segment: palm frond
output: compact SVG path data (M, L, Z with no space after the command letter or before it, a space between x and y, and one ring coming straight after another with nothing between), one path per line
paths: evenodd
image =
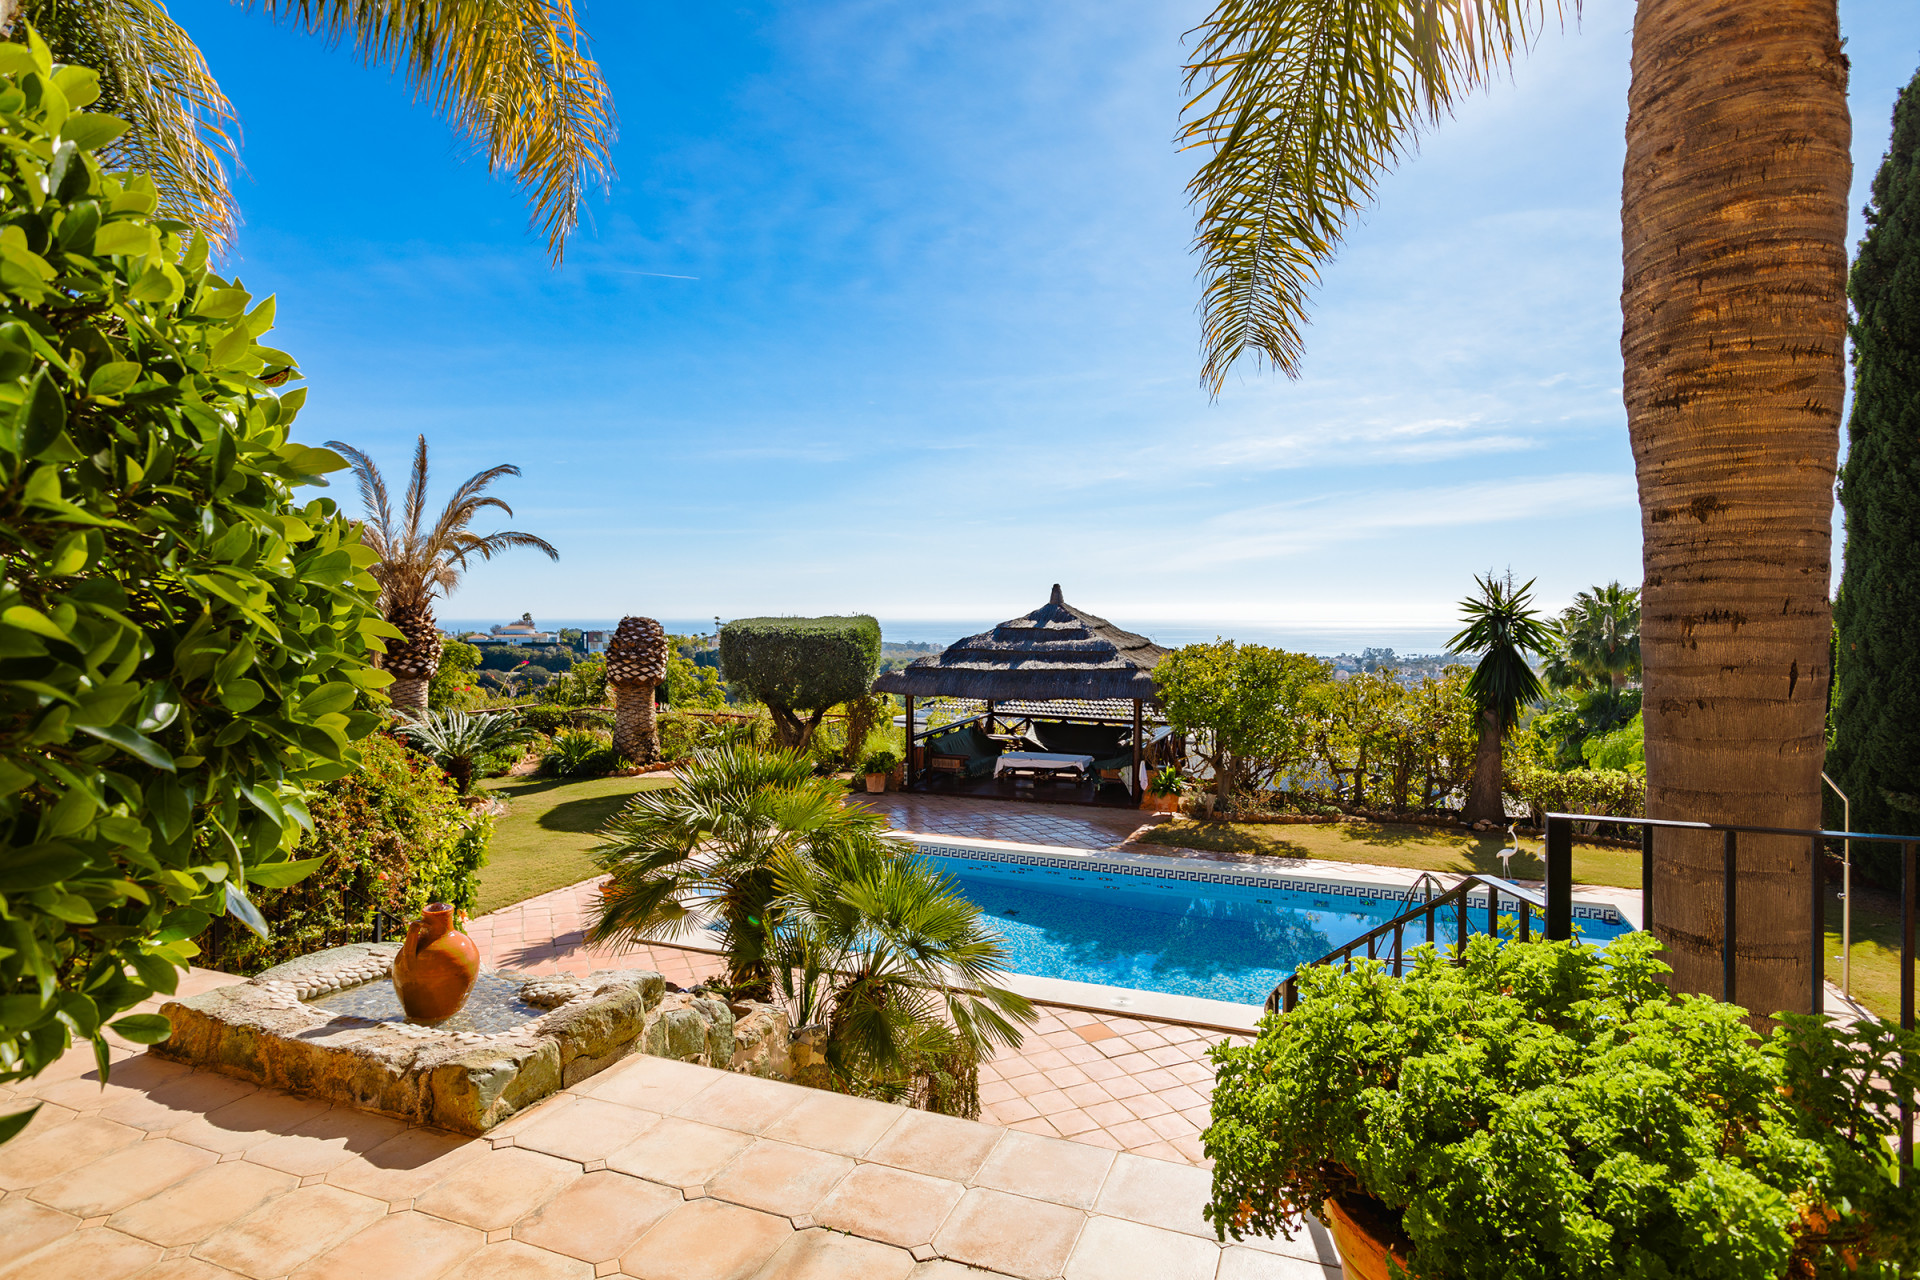
M532 221L542 227L555 263L560 261L588 190L611 177L610 149L616 133L610 96L575 16L573 0L249 0L267 13L353 47L364 63L397 67L442 117L472 142L493 172L510 171L533 203Z
M1290 376L1298 376L1309 292L1337 248L1348 218L1372 200L1377 180L1415 143L1420 127L1435 123L1531 42L1563 0L1221 0L1195 31L1179 143L1206 154L1187 191L1198 212L1195 246L1201 257L1204 380L1217 392L1233 363L1250 351Z
M58 61L88 67L98 72L101 95L88 109L122 118L132 127L100 153L110 167L143 172L153 179L159 193L159 214L197 227L217 249L230 244L238 212L227 181L226 163L236 163L236 115L193 41L156 0L24 0L15 38L30 24L48 44Z
M421 545L420 528L426 506L426 491L429 474L428 443L422 432L418 437L404 500L402 515L407 543L413 548Z

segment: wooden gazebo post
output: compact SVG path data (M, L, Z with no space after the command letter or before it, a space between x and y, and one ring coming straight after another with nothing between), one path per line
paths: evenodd
M1139 793L1139 779L1142 760L1141 738L1143 730L1143 706L1141 698L1134 698L1133 703L1132 742L1132 765L1128 780L1128 792L1138 799Z
M916 786L918 778L917 759L914 740L915 728L915 699L912 694L904 695L906 722L905 744L906 748L906 786L909 791Z

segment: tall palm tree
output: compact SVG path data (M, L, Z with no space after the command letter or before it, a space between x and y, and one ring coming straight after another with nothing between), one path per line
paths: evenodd
M1850 126L1836 0L1639 0L1634 26L1622 216L1624 396L1642 509L1645 718L1649 815L1796 827L1818 825L1829 665L1831 514L1843 390ZM1543 0L1221 0L1196 32L1184 140L1206 154L1190 188L1199 210L1206 377L1215 388L1243 353L1297 373L1306 295L1353 214L1415 137L1523 49L1561 5ZM1809 989L1804 930L1810 903L1808 844L1786 837L1742 842L1738 986L1755 1010L1806 1010ZM1720 848L1710 835L1664 832L1656 844L1657 927L1681 989L1718 989Z
M492 171L509 171L528 195L557 262L589 188L609 176L614 126L610 97L574 13L573 0L235 0L334 43L349 42L363 63L395 69L482 155ZM218 245L229 241L238 215L223 161L238 160L230 129L236 114L188 33L170 18L161 0L0 0L0 36L23 40L29 27L47 41L56 59L99 71L102 93L91 109L119 116L133 127L103 153L123 167L147 173L159 189L162 214L196 226Z
M427 514L428 450L424 434L418 438L400 522L394 521L385 480L369 456L337 440L327 444L350 462L367 514L361 525L361 539L382 558L370 571L381 586L380 604L384 617L402 632L404 639L389 646L381 665L396 677L388 692L396 709L415 718L426 712L429 685L439 664L441 646L432 605L433 595L450 596L474 558L484 561L510 548L531 547L557 560L558 550L536 535L506 530L482 536L468 528L481 511L494 507L512 516L512 508L484 491L499 477L521 475L518 467L504 464L483 470L462 483L430 526L423 525Z
M1546 667L1548 682L1558 689L1604 682L1616 695L1641 669L1639 588L1625 588L1618 581L1578 593L1556 623L1557 643Z
M1473 778L1463 816L1464 821L1505 823L1502 743L1517 723L1520 710L1537 699L1543 691L1541 681L1529 664L1527 654L1544 652L1552 642L1552 633L1530 608L1531 581L1516 587L1510 574L1498 579L1492 573L1475 579L1479 594L1459 602L1467 625L1447 642L1451 652L1483 654L1469 680L1466 691L1479 707L1480 721Z

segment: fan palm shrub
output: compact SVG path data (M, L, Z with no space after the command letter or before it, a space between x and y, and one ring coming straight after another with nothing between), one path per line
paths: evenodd
M1489 574L1475 579L1479 594L1459 603L1467 625L1447 643L1452 652L1482 654L1468 682L1467 693L1479 707L1480 722L1473 777L1462 819L1468 822L1504 822L1502 742L1518 722L1520 710L1541 697L1542 683L1529 664L1527 654L1544 652L1552 642L1552 633L1530 607L1532 581L1516 587L1509 575L1502 579Z
M405 637L389 646L382 665L395 677L387 691L397 711L414 717L426 711L430 683L439 665L442 643L437 630L432 605L434 595L450 596L474 558L485 561L510 548L530 547L558 560L558 551L538 536L518 531L503 531L481 536L469 528L481 511L496 507L511 516L513 511L504 501L485 492L496 479L521 474L517 466L499 465L480 471L461 484L431 524L427 524L428 447L424 434L418 440L399 522L394 519L386 483L376 464L364 453L336 440L327 445L349 460L366 512L360 539L381 558L370 572L381 586L381 612Z
M588 730L567 730L557 734L540 758L539 771L543 776L562 778L598 777L611 772L621 764L619 754L604 735Z
M348 43L364 63L398 70L485 159L491 171L509 171L527 192L556 262L577 220L586 190L610 174L609 150L615 135L610 97L575 16L573 0L250 0L247 6L337 44ZM147 173L156 185L161 216L187 222L220 246L230 241L238 212L223 162L238 161L231 128L237 116L191 37L157 0L0 0L0 36L21 40L30 27L48 43L56 61L91 67L99 73L101 107L132 125L101 156L110 167Z
M1005 957L1000 936L985 924L979 908L894 838L831 841L807 855L795 849L777 856L770 965L777 991L787 1004L794 1024L825 1026L824 1057L834 1085L844 1091L912 1102L920 1108L971 1117L978 1115L977 1065L996 1047L1017 1047L1033 1011L1029 1000L1001 986Z
M1558 689L1604 684L1617 694L1629 680L1640 675L1640 589L1623 587L1618 581L1578 593L1556 622L1556 641L1543 670L1549 684Z
M477 764L483 758L527 741L532 732L514 716L506 713L469 714L458 709L438 712L429 711L412 720L401 722L400 733L412 744L434 760L453 783L458 795L469 793Z

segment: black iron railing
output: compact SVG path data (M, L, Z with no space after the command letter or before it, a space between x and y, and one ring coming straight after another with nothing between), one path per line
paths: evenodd
M1449 889L1425 873L1400 901L1405 904L1424 889L1428 890L1425 900L1400 912L1395 917L1311 963L1349 965L1362 950L1365 958L1382 961L1398 977L1404 972L1410 926L1423 926L1424 936L1410 944L1416 946L1435 943L1441 913L1451 908L1456 914L1454 957L1463 955L1471 927L1472 896L1475 890L1485 891L1486 933L1499 936L1502 897L1513 900L1517 936L1522 940L1530 939L1532 912L1545 910L1545 895L1495 876L1467 875ZM1297 1003L1296 970L1276 986L1265 1002L1267 1012L1290 1011Z

